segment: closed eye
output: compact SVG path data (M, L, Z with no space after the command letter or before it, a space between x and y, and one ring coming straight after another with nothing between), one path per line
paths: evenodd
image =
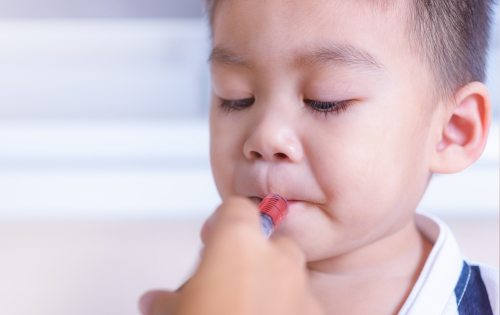
M323 113L326 115L330 113L332 113L336 114L340 111L342 110L346 110L347 107L353 103L353 100L340 101L334 102L322 102L313 100L306 99L304 102L310 110L317 112Z
M245 99L233 100L229 100L221 99L220 107L224 113L225 112L236 111L245 109L249 107L254 104L255 100L255 98L247 98Z

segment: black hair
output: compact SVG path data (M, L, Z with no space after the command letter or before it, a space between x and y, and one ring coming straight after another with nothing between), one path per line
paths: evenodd
M448 96L453 95L454 91L470 82L478 81L485 82L486 60L490 31L493 0L414 0L410 11L409 30L410 40L433 72L437 85L437 91L440 96Z
M433 74L437 85L436 92L438 97L452 96L456 90L470 82L479 81L484 83L485 77L486 60L490 31L493 0L409 0L408 21L408 30L410 45L430 68ZM217 4L221 0L205 0L207 14L212 25ZM382 0L379 4L388 5L387 0ZM388 1L393 3L398 1Z

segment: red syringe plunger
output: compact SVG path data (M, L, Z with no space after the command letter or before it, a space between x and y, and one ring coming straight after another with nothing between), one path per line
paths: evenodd
M272 234L281 223L283 219L287 214L289 209L287 200L281 196L276 194L272 194L265 197L259 205L258 207L260 212L261 228L262 232L268 239Z

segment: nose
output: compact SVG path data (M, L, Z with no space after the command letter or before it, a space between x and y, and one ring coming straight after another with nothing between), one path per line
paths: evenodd
M293 123L287 123L281 116L281 119L275 119L271 116L267 116L257 123L251 132L243 147L244 154L247 159L253 161L261 160L266 161L285 161L295 163L302 161L304 155L301 143L293 127Z

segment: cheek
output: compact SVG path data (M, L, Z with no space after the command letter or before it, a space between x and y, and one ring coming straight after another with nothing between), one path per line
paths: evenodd
M408 180L422 173L426 173L425 132L422 123L414 111L398 108L399 103L392 101L393 106L381 104L372 104L372 109L350 113L347 119L339 120L323 126L325 130L315 132L309 136L314 137L317 141L307 141L310 145L309 151L315 173L321 182L323 187L332 187L328 190L331 200L346 194L357 194L361 199L384 200L386 196L391 198L400 191L410 187ZM405 104L410 109L414 107L409 104Z
M412 215L424 191L428 172L426 165L425 150L422 149L425 137L421 137L419 133L425 132L414 113L374 104L376 110L353 111L344 118L324 123L307 135L312 141L306 141L309 160L313 172L327 197L328 205L325 210L335 226L331 235L337 244L358 241L362 239L367 242L371 241L402 226ZM344 238L348 235L349 240Z
M240 122L229 119L228 115L222 113L216 108L211 108L210 117L210 161L215 183L223 201L228 196L234 194L233 187L238 161L243 158L243 148L245 128Z

